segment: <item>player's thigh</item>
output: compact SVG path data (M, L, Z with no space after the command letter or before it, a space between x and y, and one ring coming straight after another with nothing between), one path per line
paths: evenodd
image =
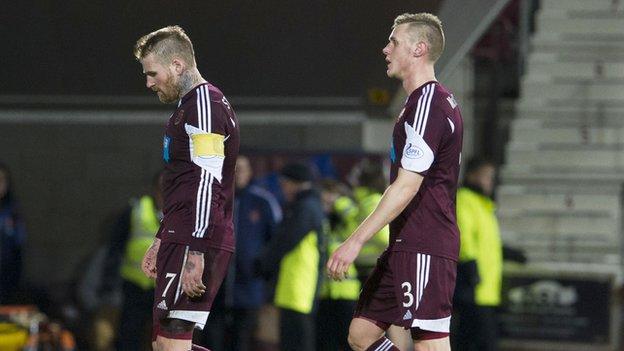
M153 344L153 346L155 351L186 351L191 350L192 345L192 341L189 339L183 339L167 338L159 335Z
M451 351L449 337L445 337L440 339L418 340L414 340L414 351Z
M415 340L435 339L448 336L452 309L452 298L454 290L456 263L451 260L426 254L407 252L394 252L390 262L395 279L395 290L399 303L399 320L394 323L405 328L415 328L419 331L429 331L436 334L427 335L427 333L418 339L413 329L412 335Z
M359 297L354 315L355 318L361 318L372 322L381 329L385 330L398 319L400 318L400 312L398 306L397 294L395 286L395 279L392 271L389 266L388 260L391 253L386 251L378 260L377 264L373 272L363 287Z
M154 292L153 311L154 322L159 324L159 321L169 317L169 311L173 309L174 305L184 296L181 287L181 276L184 263L188 255L188 246L172 243L162 243L158 253L156 266L157 270L156 284Z

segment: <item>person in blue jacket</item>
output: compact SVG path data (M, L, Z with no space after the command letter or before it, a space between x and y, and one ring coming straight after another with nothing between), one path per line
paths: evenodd
M269 301L269 290L263 279L255 274L254 262L258 257L262 249L269 240L277 224L281 221L282 213L279 203L271 193L264 189L252 184L253 172L249 159L245 156L239 155L237 159L235 176L236 188L234 211L234 229L236 237L236 251L233 258L234 264L230 265L228 274L215 301L212 318L220 321L211 325L222 325L208 332L209 346L213 351L228 350L246 351L253 350L253 335L257 328L258 315L261 307ZM226 339L231 342L226 345Z

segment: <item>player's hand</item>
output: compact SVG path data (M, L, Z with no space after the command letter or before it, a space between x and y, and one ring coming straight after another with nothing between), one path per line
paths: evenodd
M156 238L153 243L150 247L146 252L142 260L141 268L144 273L147 277L155 279L156 277L156 262L157 256L161 241L160 239Z
M347 276L347 272L349 267L357 257L361 249L362 245L352 240L347 240L337 248L331 256L327 263L327 270L329 277L337 281L344 280Z
M186 295L192 298L201 296L205 292L206 288L202 281L204 266L204 253L197 251L189 251L182 275L182 289Z

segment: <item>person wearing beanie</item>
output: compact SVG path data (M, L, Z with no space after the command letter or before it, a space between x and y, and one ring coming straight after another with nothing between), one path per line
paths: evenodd
M258 273L268 279L277 276L274 303L280 312L280 350L285 351L297 350L308 351L315 351L315 313L319 287L320 269L325 259L324 245L325 235L325 218L319 193L313 186L313 174L308 166L298 163L286 164L280 173L280 184L286 200L283 220L257 262Z

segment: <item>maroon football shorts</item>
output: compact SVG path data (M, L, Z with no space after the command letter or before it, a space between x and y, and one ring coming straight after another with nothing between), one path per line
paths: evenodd
M364 285L356 309L354 317L364 318L373 322L384 330L391 325L396 325L412 329L412 335L414 339L433 339L448 336L452 309L452 299L454 291L456 274L456 263L452 260L430 255L411 252L399 252L385 251L378 260L375 269Z
M213 301L226 274L232 253L228 251L212 248L204 253L204 268L202 281L206 287L205 293L198 297L190 298L183 292L180 278L188 255L188 246L174 243L162 243L159 249L156 264L157 274L153 308L154 338L159 331L159 322L164 319L169 318L181 319L195 323L196 328L203 329L206 323Z

